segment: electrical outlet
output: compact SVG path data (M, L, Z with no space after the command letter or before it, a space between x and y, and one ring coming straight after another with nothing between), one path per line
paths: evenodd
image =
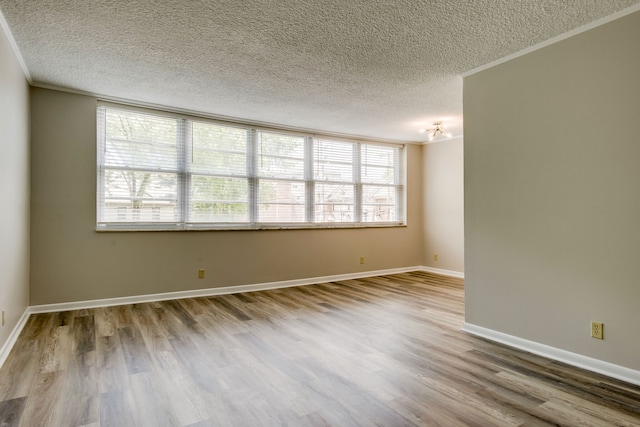
M434 254L434 261L438 261L438 254Z
M365 263L365 259L364 256L361 256L360 259L360 264L364 264Z
M198 274L198 278L200 279L204 279L205 277L205 270L203 269L199 269Z
M604 325L600 322L596 322L592 321L591 324L591 337L602 340L604 338L603 333L603 329Z

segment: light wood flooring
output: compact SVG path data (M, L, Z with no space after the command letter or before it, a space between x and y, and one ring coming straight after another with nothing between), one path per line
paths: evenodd
M0 426L416 426L535 426L558 425L585 426L640 426L640 388L477 338L460 331L464 309L462 280L420 272L392 275L268 291L32 315L0 372Z

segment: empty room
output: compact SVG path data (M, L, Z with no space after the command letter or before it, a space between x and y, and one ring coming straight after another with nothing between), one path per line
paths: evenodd
M640 0L438 1L149 1L0 0L0 426L640 426L640 273L640 166Z

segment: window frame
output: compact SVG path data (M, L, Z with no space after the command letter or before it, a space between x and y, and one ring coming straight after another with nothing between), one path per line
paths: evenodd
M96 231L186 231L233 230L312 229L401 227L406 225L406 145L402 144L308 132L223 120L207 117L109 102L99 101L97 106L96 161ZM164 222L152 221L124 221L104 219L106 189L105 184L106 170L115 168L105 164L106 138L106 113L108 109L172 119L176 121L177 170L170 173L177 174L177 220ZM247 222L211 222L195 221L191 216L191 179L204 173L191 168L189 160L192 152L192 127L194 122L239 129L247 131L246 174L233 177L248 180ZM259 175L258 160L258 140L260 132L304 138L303 159L304 179L273 178ZM259 192L260 180L279 180L285 182L299 182L304 185L303 222L290 222L260 221L258 216L260 207ZM353 147L353 181L337 181L316 179L314 175L314 148L317 141L347 143ZM316 202L315 184L353 186L353 203L349 210L352 221L330 221L316 222L316 207L330 204ZM362 182L362 150L363 146L375 146L390 147L394 149L393 184ZM395 207L394 220L386 221L367 221L363 211L363 205L371 205L363 200L363 188L369 186L389 187L395 195L393 203L388 205ZM206 176L225 177L229 174L219 173ZM157 211L152 209L152 218L158 217ZM145 169L132 167L133 171Z

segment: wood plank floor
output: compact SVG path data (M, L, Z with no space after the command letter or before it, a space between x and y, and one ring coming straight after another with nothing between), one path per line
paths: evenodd
M393 275L269 291L32 315L0 372L0 426L416 426L535 426L558 425L583 426L640 426L640 388L461 333L464 308L462 280L420 272Z

